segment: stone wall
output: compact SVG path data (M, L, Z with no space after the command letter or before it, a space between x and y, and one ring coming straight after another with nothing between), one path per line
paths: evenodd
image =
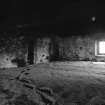
M96 57L95 54L95 40L99 39L100 35L99 33L99 37L79 36L73 36L62 38L55 35L54 37L49 36L42 37L32 38L33 43L30 44L26 42L25 36L13 37L1 38L0 41L0 68L16 67L20 67L24 66L28 64L29 52L30 49L31 49L30 57L32 53L33 55L33 62L34 64L41 63L47 63L51 61L52 60L54 61L59 60L57 61L66 60L73 61L82 60L89 61L100 60L100 59L105 61L105 58L103 57ZM101 34L101 35L103 39L103 34ZM32 45L34 47L30 47ZM31 42L30 40L29 42Z
M89 37L75 36L71 36L73 37L64 38L63 40L63 44L61 44L62 49L61 47L60 50L63 50L59 52L63 54L61 54L62 56L62 58L64 58L68 60L91 60L95 59L95 51L94 53L95 49L95 43L94 45L95 41L95 40Z
M34 59L34 63L45 63L49 62L50 52L49 50L50 48L51 39L46 37L44 38L38 38L37 40L36 47L34 51L36 51L34 53L36 57L35 58L37 59Z
M17 67L17 64L16 63L12 63L12 60L16 58L16 56L11 54L6 53L2 53L1 55L0 53L0 68L4 68Z
M27 49L25 44L24 43L24 37L22 36L20 37L9 37L3 38L3 36L0 40L0 68L6 68L13 67L17 67L21 66L21 67L26 65L27 59Z
M60 49L59 53L61 53L58 55L62 55L60 57L62 58L60 59L72 61L73 59L73 61L77 60L92 61L105 61L105 57L101 56L95 56L95 41L98 40L105 40L105 33L96 33L94 34L81 36L81 35L63 38L59 43L59 49Z
M31 41L26 41L25 37L23 36L17 37L12 37L14 36L0 39L2 43L1 42L0 49L0 68L4 68L17 67L21 67L26 65L30 63L28 61L30 58L34 60L33 63L37 64L38 63L48 63L50 58L50 53L49 49L50 51L51 42L51 38L49 37L44 37L42 38L38 37L35 39L34 37L32 41L33 41L34 47L31 47L30 42ZM29 56L29 52L31 55L33 50L34 52L33 51L34 56L28 57ZM31 53L30 53L29 49L30 51L31 49ZM28 48L29 47L31 48Z

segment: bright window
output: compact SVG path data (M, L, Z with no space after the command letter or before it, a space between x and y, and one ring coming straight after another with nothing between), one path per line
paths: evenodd
M105 41L103 40L98 40L100 41L96 41L95 44L95 55L98 56L105 56Z
M100 41L99 44L99 54L105 54L105 41Z

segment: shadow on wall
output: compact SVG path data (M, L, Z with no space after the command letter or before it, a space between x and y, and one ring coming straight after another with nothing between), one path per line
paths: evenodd
M26 61L24 59L14 58L16 59L12 59L11 62L12 63L17 65L17 67L22 67L26 66Z
M28 49L27 47L28 51L27 60L28 64L34 64L34 50L35 42L31 39L28 43L28 47L27 45ZM24 61L23 60L23 62L24 62Z

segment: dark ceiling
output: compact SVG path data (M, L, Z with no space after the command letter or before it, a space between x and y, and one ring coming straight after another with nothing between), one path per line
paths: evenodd
M37 0L30 1L32 0L11 0L5 1L7 0L4 0L0 1L0 20L1 26L0 24L0 29L3 30L7 29L11 27L13 28L15 24L30 24L29 27L32 26L34 31L34 29L37 29L43 31L49 32L62 33L67 33L78 34L83 32L96 31L104 31L105 27L105 12L104 14L105 8L105 3L103 2L96 2L96 0L75 0L71 0L68 2L61 1L59 2L56 1L56 2L50 0L48 1L42 0L44 1L40 1L34 2ZM96 21L92 21L92 17L95 17Z

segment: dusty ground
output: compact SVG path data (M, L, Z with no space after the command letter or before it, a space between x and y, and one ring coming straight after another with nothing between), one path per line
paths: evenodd
M64 105L105 105L105 63L86 62L82 62L82 61L80 62L58 62L47 64L39 64L26 67L22 68L14 69L7 69L1 70L1 71L0 75L4 74L7 75L7 74L12 76L10 77L15 77L20 74L21 71L26 70L21 77L22 78L26 77L25 74L26 72L30 74L27 75L27 78L33 79L34 84L38 87L49 87L54 90L53 91L59 95L60 99Z

